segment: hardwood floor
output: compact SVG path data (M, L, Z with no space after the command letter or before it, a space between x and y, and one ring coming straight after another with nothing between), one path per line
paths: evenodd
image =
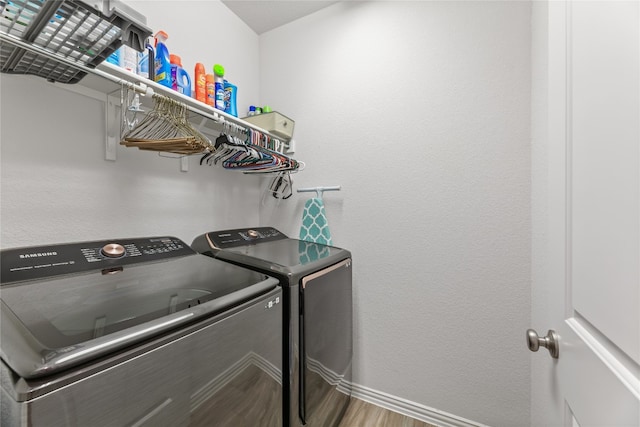
M254 365L250 365L206 400L191 415L189 425L203 427L275 427L283 425L280 402L281 396L281 386L261 369ZM435 427L435 426L388 410L352 397L337 427ZM347 396L330 387L325 387L321 377L309 371L308 376L310 392L308 396L312 414L308 420L307 427L328 427L335 426L347 401Z
M349 406L341 422L338 427L435 427L435 426L385 409L355 398L352 398Z
M324 381L318 373L308 370L306 378L307 380L305 397L307 398L307 418L305 427L336 427L346 409L350 403L349 396L337 390L336 386L331 385Z
M189 426L200 427L248 427L252 426L269 427L282 426L281 395L281 386L260 368L254 365L250 365L231 381L226 384L192 413ZM256 420L261 420L257 424Z
M312 414L308 420L306 427L336 427L336 421L340 420L338 427L436 427L431 425L377 406L353 397L349 402L348 397L325 382L319 374L308 370L307 375L307 387L309 391L307 404ZM342 408L348 403L341 420Z

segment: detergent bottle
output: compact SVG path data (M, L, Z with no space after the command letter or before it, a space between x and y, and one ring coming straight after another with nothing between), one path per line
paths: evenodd
M121 61L120 49L116 49L106 60L107 62L117 66L121 66L120 59Z
M126 70L131 72L136 73L137 67L137 52L132 48L123 44L122 46L112 53L106 60L108 62L112 64L120 67Z
M167 32L159 31L155 36L155 61L154 59L155 67L155 81L167 87L172 87L171 68L170 58L168 49L165 43L168 38Z
M215 64L213 68L215 80L215 108L225 112L225 102L224 98L225 94L224 87L224 67L219 64Z
M120 57L121 67L126 70L133 73L137 73L138 60L137 57L138 52L134 49L128 46L124 45L120 49Z
M237 111L236 97L237 91L237 86L229 82L225 78L224 82L225 106L225 112L231 115L236 117L238 116Z
M205 68L204 64L200 63L196 63L195 68L194 76L195 80L195 98L201 102L206 103L206 77Z
M182 68L181 57L174 54L170 54L171 74L171 85L172 89L187 96L191 97L191 80L189 75L183 67Z

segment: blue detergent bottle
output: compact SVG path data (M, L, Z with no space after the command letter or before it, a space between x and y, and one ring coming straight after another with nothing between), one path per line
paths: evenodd
M215 91L215 108L225 112L225 103L224 98L225 94L224 87L224 67L219 64L215 64L213 68L214 73Z
M170 54L171 70L172 89L187 96L191 97L191 81L190 77L188 73L182 66L181 60L180 56L174 54Z
M155 81L160 84L170 88L172 87L170 56L168 49L165 43L168 38L168 34L163 31L159 31L155 36L155 56L154 60L155 70Z
M224 82L224 93L225 109L224 111L233 116L238 117L237 111L236 98L237 90L237 86L232 84L225 79Z
M121 60L120 49L116 49L106 60L107 62L117 66L121 66Z

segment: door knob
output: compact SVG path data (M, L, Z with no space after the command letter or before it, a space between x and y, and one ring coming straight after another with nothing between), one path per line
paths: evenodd
M557 359L559 355L559 351L558 336L553 330L549 330L545 337L540 337L535 330L531 329L527 329L527 344L529 349L533 352L537 352L540 346L547 348L552 358Z

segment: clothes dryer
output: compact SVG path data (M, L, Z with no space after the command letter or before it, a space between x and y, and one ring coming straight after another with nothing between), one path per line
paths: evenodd
M338 425L349 403L351 394L352 336L352 266L351 253L344 249L290 238L273 227L255 227L257 228L214 231L198 236L192 244L192 248L201 253L278 278L283 291L283 382L284 404L283 413L285 426L334 426Z

